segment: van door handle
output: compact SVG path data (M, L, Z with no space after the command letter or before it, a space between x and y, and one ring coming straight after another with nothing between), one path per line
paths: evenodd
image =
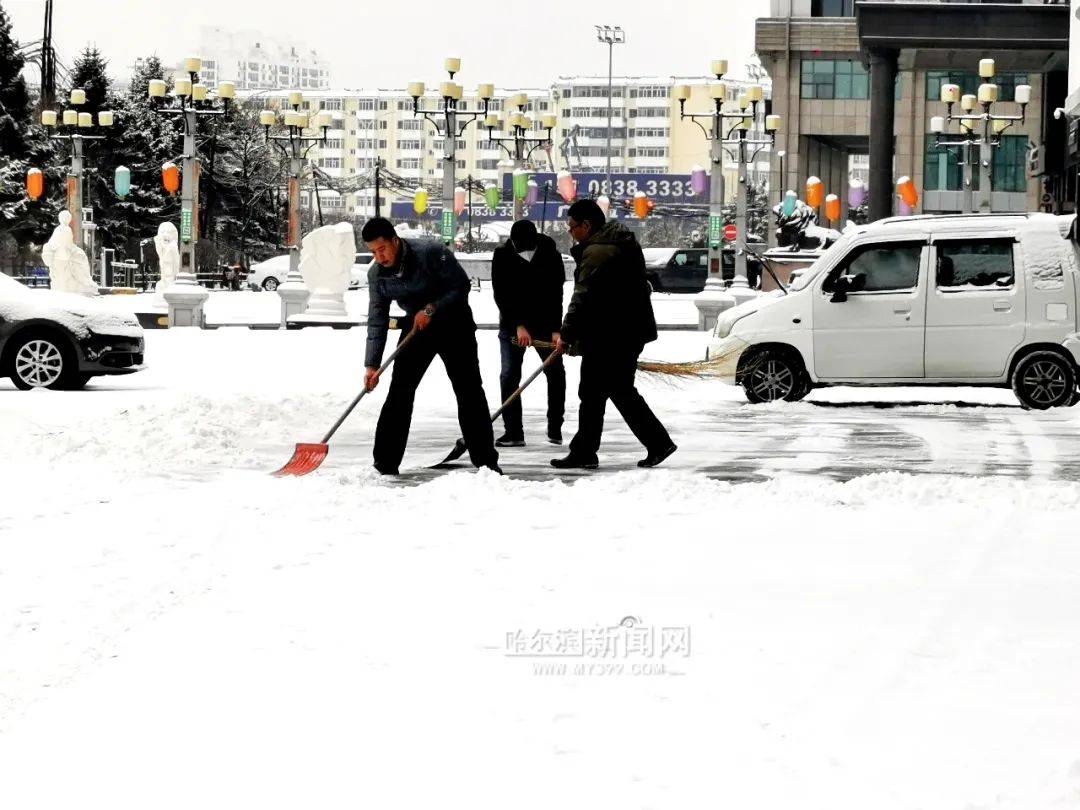
M1012 307L1011 303L1007 301L995 301L993 305L994 311L1003 312L1007 312L1011 311Z
M894 308L894 314L910 314L912 310L911 309L910 305L906 306L900 305L896 305Z

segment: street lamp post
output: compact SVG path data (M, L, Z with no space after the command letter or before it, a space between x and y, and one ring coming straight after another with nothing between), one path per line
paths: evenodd
M746 267L748 210L748 165L756 162L757 155L764 147L773 145L781 122L780 115L769 115L764 118L768 139L750 139L750 130L758 116L758 106L765 99L761 85L751 85L738 97L739 112L729 113L723 110L727 89L721 81L727 70L727 60L713 60L711 70L718 82L708 86L714 105L713 112L706 114L686 114L685 104L691 93L689 85L679 85L674 88L674 96L680 102L680 119L689 119L699 126L710 143L710 156L712 175L710 186L709 235L709 274L706 284L716 293L722 285L722 229L724 197L723 156L726 146L734 147L737 164L735 272L731 292L737 303L752 297L754 293L749 287ZM748 157L748 146L756 148Z
M960 147L962 156L963 176L963 206L966 213L974 213L972 166L972 148L977 146L980 183L978 211L988 213L992 210L991 195L993 148L999 146L1001 134L1015 123L1024 123L1026 115L1026 106L1030 101L1031 87L1027 85L1016 85L1014 99L1021 106L1020 115L999 115L992 113L992 105L999 100L999 87L994 81L996 67L994 59L985 58L979 62L979 74L983 81L976 94L962 94L957 84L946 84L941 87L940 98L946 105L946 116L931 117L930 127L932 132L940 136L946 133L947 125L956 119L959 123L962 138L944 140L939 137L935 145L939 147ZM953 105L960 103L961 114L953 115Z
M196 142L198 118L225 116L235 95L235 85L230 82L219 82L216 99L211 98L207 87L199 82L198 75L203 65L198 57L189 57L185 61L183 73L173 81L172 106L164 106L167 95L167 84L161 79L150 80L148 94L160 114L181 117L184 136L181 189L180 266L176 282L163 292L168 305L170 326L201 326L203 321L203 305L208 297L208 291L198 282L196 251L198 239L198 209L200 164ZM220 109L213 106L215 99L223 102Z
M448 57L443 64L451 80L440 84L439 92L442 99L441 105L426 109L421 105L420 100L426 90L423 82L409 82L408 93L413 99L413 114L429 121L443 136L443 202L441 236L445 245L452 250L455 233L454 199L456 183L456 141L472 121L484 118L488 115L490 101L494 94L494 84L479 84L477 94L483 103L483 110L469 113L459 109L463 93L463 86L453 81L454 75L460 71L461 59L456 57ZM464 120L459 129L459 117ZM442 116L442 124L435 116Z
M606 152L607 156L606 167L606 186L604 193L610 195L612 186L611 176L612 136L613 100L612 96L613 86L613 49L615 44L625 44L625 32L618 26L595 26L598 41L608 45L609 49L608 94L607 139Z
M549 148L552 142L552 131L556 125L556 116L552 114L542 115L541 124L547 133L545 137L529 137L527 133L532 128L533 122L524 113L528 100L526 94L519 92L507 100L507 105L512 108L517 107L517 112L509 111L506 121L509 137L494 137L494 129L501 128L502 122L496 114L487 114L482 125L488 129L488 142L497 144L513 162L515 173L523 168L537 148ZM524 201L516 188L512 190L513 202L513 217L516 222L523 217Z
M84 145L85 141L104 140L105 136L84 134L94 126L92 114L74 109L86 103L85 90L76 88L71 91L70 102L73 108L65 110L59 117L55 110L44 110L41 114L41 122L48 131L56 130L56 134L50 134L50 139L70 142L71 160L67 182L67 201L75 244L82 248L86 247L85 240L92 231L92 210L83 208L84 192ZM103 128L111 127L114 122L114 113L110 111L99 111L97 125ZM94 251L92 244L88 253L92 276L94 264ZM91 221L84 224L84 219L89 212Z
M289 161L289 171L287 195L288 207L287 245L289 252L289 270L285 282L278 287L277 291L281 299L281 327L286 327L289 316L301 314L310 295L300 274L301 224L300 195L301 179L308 153L317 145L325 143L328 130L332 123L332 115L328 112L320 112L315 116L301 111L303 97L301 91L291 91L288 98L288 109L280 116L273 109L264 109L260 114L260 123L264 128L264 140L277 146ZM280 123L285 124L282 132L271 134L271 128ZM313 129L319 134L303 135Z

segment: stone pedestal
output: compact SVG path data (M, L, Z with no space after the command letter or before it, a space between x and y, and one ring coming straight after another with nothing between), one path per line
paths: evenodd
M179 281L164 290L163 295L168 307L168 320L170 328L175 327L194 327L203 328L205 321L203 307L209 296L208 291L197 283L186 283Z
M301 280L293 281L289 280L282 284L276 289L281 301L281 315L280 326L285 328L290 317L300 315L305 311L311 293Z
M760 294L758 290L753 289L748 286L735 284L727 291L732 297L737 305L756 298Z
M720 314L736 305L735 299L723 286L719 278L710 278L707 282L704 290L695 296L694 302L698 312L698 327L702 330L709 331L713 329Z

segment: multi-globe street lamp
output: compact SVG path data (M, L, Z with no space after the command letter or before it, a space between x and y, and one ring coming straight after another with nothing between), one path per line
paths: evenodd
M197 57L190 57L185 60L183 72L175 77L171 97L165 80L155 79L149 82L148 95L161 115L181 117L184 137L181 188L180 267L175 285L164 295L169 304L169 317L171 326L200 326L202 319L202 306L209 295L199 283L197 277L196 246L198 239L198 197L200 167L196 141L198 118L228 115L229 104L235 99L235 84L231 82L218 83L216 96L212 97L207 86L198 81L203 62ZM221 108L215 106L215 102L221 102Z
M606 151L606 186L603 190L604 195L610 195L612 191L612 151L613 85L613 47L618 44L626 44L625 30L618 26L599 25L595 27L598 41L609 46L608 90L607 140Z
M979 62L979 74L982 81L976 94L961 94L961 88L955 83L941 85L940 100L946 104L946 116L933 116L930 122L931 132L939 136L947 134L948 124L955 120L959 122L960 138L938 139L934 146L949 148L958 147L961 151L960 164L963 168L963 208L966 213L974 213L972 167L973 163L972 148L977 146L979 151L980 201L978 207L981 212L991 211L991 193L993 148L999 146L1001 134L1015 123L1024 123L1026 115L1026 106L1030 102L1031 86L1024 84L1015 86L1014 101L1020 104L1020 115L1000 115L992 113L992 105L999 101L1000 87L994 81L996 67L994 59L986 58ZM953 108L958 102L962 113L954 116Z
M277 291L281 298L281 324L285 325L289 316L301 313L310 294L303 282L299 267L300 261L301 237L300 184L307 155L316 145L325 144L328 130L333 122L332 114L324 111L313 114L302 111L303 97L301 91L292 91L288 97L288 108L279 115L274 109L263 109L260 114L260 123L263 127L266 141L277 146L289 161L289 172L287 193L288 211L287 245L289 252L289 269L285 283L279 286ZM272 134L270 129L282 123L283 129Z
M461 67L461 58L448 57L443 64L451 80L440 83L439 92L442 102L427 108L420 104L425 92L425 83L416 81L408 83L408 94L413 98L413 114L429 121L443 137L443 200L441 234L444 244L452 249L455 234L456 142L464 133L470 123L488 117L490 102L494 95L494 84L479 84L477 94L483 104L481 111L467 112L460 107L463 94L463 87L452 80Z
M84 145L86 141L104 140L106 136L89 134L94 126L94 116L88 112L82 112L77 109L86 103L86 95L84 89L76 88L71 91L69 100L72 106L58 115L57 110L44 110L41 114L41 123L50 133L50 139L70 142L71 160L67 182L67 202L75 244L84 248L87 233L92 234L95 227L92 221L92 209L84 209ZM97 116L97 126L104 129L113 126L115 117L112 111L101 110ZM91 264L93 268L94 254L92 236L90 236L89 252ZM86 221L87 213L91 218Z
M515 222L522 218L525 193L517 187L520 183L525 164L537 148L550 147L552 143L552 131L556 125L556 115L547 113L541 117L541 127L546 130L546 136L529 136L528 132L532 129L533 121L524 114L529 99L525 93L517 93L505 102L508 108L505 124L510 135L506 137L496 137L493 131L502 127L502 120L494 113L487 114L482 125L488 129L488 141L497 145L505 151L509 159L513 161L514 180L513 195L513 218Z
M736 300L750 298L746 257L747 250L748 164L754 162L762 148L773 145L782 119L777 115L765 115L766 139L750 139L749 133L758 117L758 105L764 101L764 91L760 85L749 85L738 97L739 112L725 112L723 108L728 88L722 81L728 66L726 60L713 60L710 71L718 80L707 87L715 108L709 113L686 113L685 104L691 94L690 85L676 85L672 93L678 101L681 119L688 119L699 126L709 142L712 171L709 206L709 273L707 284L715 289L722 284L722 229L724 197L723 158L726 145L735 147L738 181L736 204L735 274L732 284L732 293ZM748 146L756 148L748 159Z

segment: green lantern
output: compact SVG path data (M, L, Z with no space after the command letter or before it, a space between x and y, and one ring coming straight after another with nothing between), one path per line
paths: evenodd
M498 206L501 197L499 189L497 185L491 183L485 190L484 194L486 203L488 208L494 210Z
M114 188L117 195L120 199L126 198L130 192L130 187L131 183L130 176L130 170L124 166L120 166L116 168L114 176Z
M513 190L515 198L519 200L524 200L528 193L528 187L529 175L527 171L523 169L518 169L513 172Z

